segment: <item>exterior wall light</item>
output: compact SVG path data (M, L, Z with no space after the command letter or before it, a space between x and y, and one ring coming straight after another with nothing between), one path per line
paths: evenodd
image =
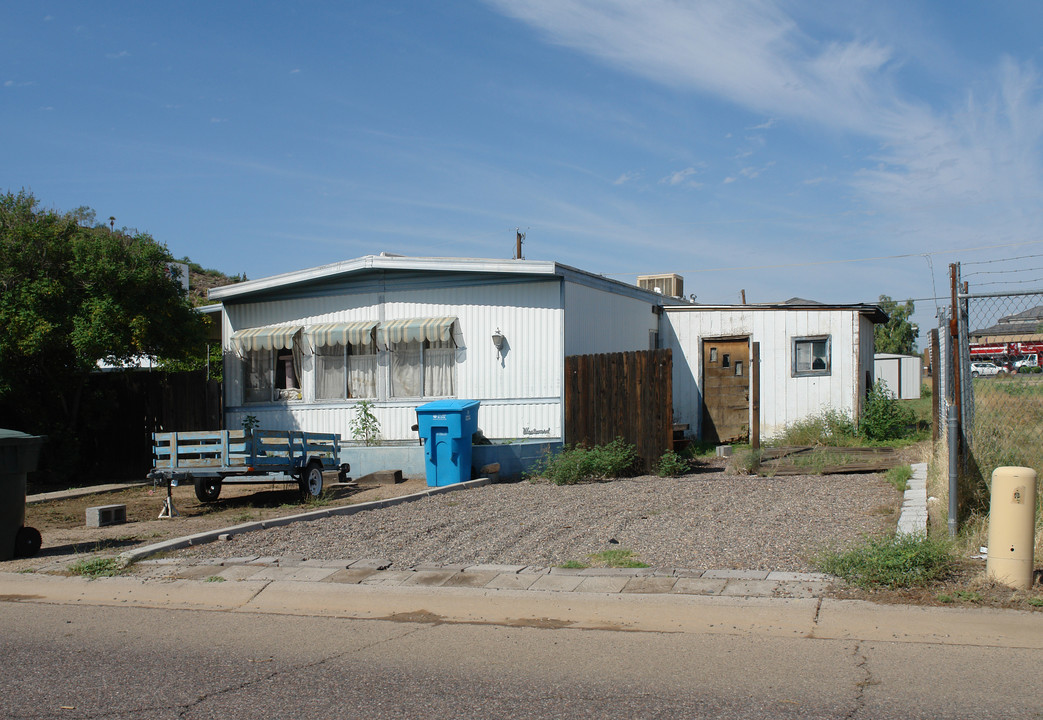
M492 341L496 349L499 356L502 351L505 338L501 332L498 327L492 335Z

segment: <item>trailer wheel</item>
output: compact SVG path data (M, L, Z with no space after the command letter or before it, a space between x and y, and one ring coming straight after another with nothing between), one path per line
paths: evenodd
M23 526L16 532L14 556L21 558L26 558L35 556L41 548L42 540L40 532L33 527Z
M217 478L198 477L194 479L194 486L196 497L202 502L212 502L217 500L221 491L221 480Z
M308 463L301 476L299 483L302 496L305 499L321 496L323 489L323 471L321 461L313 460Z

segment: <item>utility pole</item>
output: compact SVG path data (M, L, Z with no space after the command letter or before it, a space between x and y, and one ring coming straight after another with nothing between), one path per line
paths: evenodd
M959 466L964 448L961 447L962 433L962 392L961 383L962 365L960 357L959 329L958 312L959 314L958 293L960 285L960 270L959 263L952 263L950 267L951 295L951 313L949 333L953 371L953 395L954 404L949 410L948 419L949 473L949 508L948 529L950 537L954 537L958 528L958 517L959 507L958 486Z
M522 243L525 238L525 233L520 232L520 228L516 228L516 247L514 259L524 259L522 256Z

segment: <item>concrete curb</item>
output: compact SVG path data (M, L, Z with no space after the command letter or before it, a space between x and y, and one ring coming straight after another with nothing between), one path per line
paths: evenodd
M115 492L152 485L152 482L131 482L127 483L117 483L95 486L30 495L26 496L26 504L30 504L83 497L90 495Z
M435 495L479 487L490 484L490 478L480 478L473 480L449 485L433 487L418 493L364 503L324 509L237 525L167 540L147 546L126 551L119 555L118 559L125 564L137 561L158 553L166 552L218 540L223 535L233 535L287 525L299 521L306 521L342 515L351 515L364 511L388 507L418 500Z
M926 483L928 467L926 463L911 464L913 472L912 478L908 482L898 523L897 534L902 535L927 535L928 516Z

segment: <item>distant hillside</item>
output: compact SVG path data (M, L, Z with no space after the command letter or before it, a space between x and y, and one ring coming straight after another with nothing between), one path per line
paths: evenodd
M189 268L189 297L193 306L205 305L211 302L207 296L207 291L212 288L223 286L245 281L247 279L245 273L231 276L217 270L204 268L185 257L178 261L187 264Z

